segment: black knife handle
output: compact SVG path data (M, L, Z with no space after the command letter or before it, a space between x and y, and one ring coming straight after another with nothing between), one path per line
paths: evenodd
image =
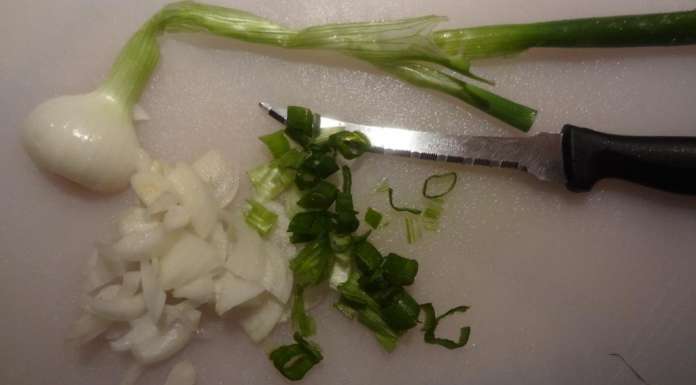
M586 128L566 124L562 131L562 145L564 170L567 180L567 189L578 192L589 191L598 180L605 178L619 178L651 187L676 193L696 195L696 137L636 136L625 136L602 133Z

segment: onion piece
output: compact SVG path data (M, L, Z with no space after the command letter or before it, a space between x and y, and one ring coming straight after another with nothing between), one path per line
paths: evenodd
M165 192L171 190L171 186L168 180L161 174L149 171L139 171L131 176L130 183L133 190L144 205L149 207L151 205Z
M213 197L206 185L190 166L180 162L167 176L183 205L190 212L193 228L196 234L202 238L207 238L214 226L217 220L217 206Z
M210 302L214 298L215 290L215 285L211 275L206 275L174 290L172 296L178 298L185 298L198 305Z
M147 210L141 207L133 207L125 211L125 212L119 219L118 224L119 234L125 237L128 233L146 231L158 226L158 223L152 220L149 216Z
M106 248L103 252L107 253L107 257L113 259L121 259L127 261L138 261L150 258L151 254L166 241L165 232L163 226L159 225L151 229L142 231L135 231L127 234L110 247Z
M141 284L141 275L139 271L130 271L123 274L122 279L122 284L118 291L116 295L118 296L127 297L132 296L136 294L140 288Z
M139 341L145 341L158 335L159 331L156 325L152 320L150 316L147 315L131 321L130 326L130 330L125 334L119 338L110 342L110 346L112 350L120 352L123 351L127 351L134 347Z
M289 262L280 252L274 244L266 243L263 248L267 257L265 272L262 281L262 286L279 301L284 304L287 303L292 291L293 281L292 273L289 268Z
M216 298L215 309L217 314L222 315L231 309L256 297L264 291L263 287L256 283L236 276L232 273L226 272L224 275L215 280L215 300Z
M257 303L246 308L242 316L239 320L241 327L254 342L259 342L268 336L275 326L280 320L284 311L284 305L270 295L264 294Z
M163 224L166 230L170 231L182 228L188 225L191 220L191 216L187 209L180 205L176 204L167 209L163 219Z
M210 272L220 265L215 253L215 249L208 243L196 236L186 232L181 237L172 247L160 260L160 272L159 276L162 287L166 290L180 287Z
M164 385L195 385L196 379L196 372L194 367L190 361L181 361L174 366L170 372Z
M168 191L163 193L150 205L149 205L147 210L150 215L153 215L168 211L173 207L179 204L179 200L178 196L174 193Z
M263 241L259 234L245 224L241 212L236 212L230 225L234 230L235 242L229 245L225 267L234 274L247 280L257 282L261 281L265 272L266 264L266 256L263 247Z
M148 314L152 321L157 323L162 313L166 299L166 294L162 288L156 273L149 261L141 261L140 266L140 272L143 291L143 295Z
M83 312L80 317L72 325L68 333L67 338L70 341L75 341L81 345L86 343L92 340L107 330L112 323L111 321L102 318L88 312Z
M214 150L210 150L193 163L193 170L212 188L212 194L216 201L219 208L223 208L229 204L234 198L238 190L239 182L239 172L238 168L225 161L220 153Z
M129 321L137 318L146 311L144 298L140 295L130 296L119 295L121 285L112 285L106 287L99 292L96 297L90 299L87 304L87 310L97 316L108 320L117 321Z
M179 304L173 306L169 305L164 308L166 330L153 337L143 341L136 342L131 351L136 360L143 364L152 364L166 359L174 355L188 343L198 325L201 313L193 308L188 304Z
M216 256L221 265L224 265L227 259L228 241L227 235L221 223L218 222L212 232L209 240L212 245L216 251Z
M119 275L117 269L113 269L108 261L104 258L100 256L98 251L94 250L92 254L91 254L85 267L85 280L84 291L88 293L92 292L115 280Z

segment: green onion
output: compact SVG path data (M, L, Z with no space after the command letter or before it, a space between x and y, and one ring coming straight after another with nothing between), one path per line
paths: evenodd
M329 138L329 144L339 152L346 159L355 159L370 149L371 145L369 139L362 133L357 131L351 132L347 131L343 131L332 135Z
M399 331L410 329L416 325L418 321L418 317L420 313L420 307L413 297L400 287L390 299L390 304L384 307L382 310L383 317L386 323L393 329Z
M307 209L322 210L326 210L336 201L337 189L333 184L322 180L313 187L305 192L301 199L297 202L299 206Z
M425 179L422 189L422 193L424 197L429 199L440 198L452 191L457 182L457 176L456 172L450 172L446 173L432 175ZM432 182L437 185L434 187L435 191L429 191L429 187Z
M368 307L366 307L357 311L357 317L358 321L374 332L376 338L380 344L388 353L395 349L398 339L398 334L392 329L389 326L379 313Z
M279 347L272 351L269 357L272 361L274 365L284 376L290 380L296 381L302 379L309 370L323 359L323 357L318 346L304 339L299 333L294 333L295 344L287 345Z
M303 294L303 288L299 287L296 287L294 292L291 313L291 318L293 326L301 336L308 337L315 334L316 328L314 319L306 313Z
M367 211L366 211L364 219L367 224L374 229L378 228L381 222L383 217L381 213L375 210L370 207L368 207Z
M349 302L365 306L379 312L380 307L370 295L361 288L359 283L361 275L356 272L352 272L347 281L337 286L337 289L344 299L348 300Z
M468 306L459 306L451 309L436 318L434 309L431 303L421 304L421 308L424 313L424 324L422 329L424 332L424 342L431 344L436 344L444 347L448 349L453 349L465 346L469 339L470 333L470 327L467 326L460 329L460 335L457 342L447 339L435 337L435 331L439 322L444 318L456 312L464 312L468 310Z
M290 239L292 243L299 243L312 241L318 238L323 234L327 233L330 225L330 218L328 213L324 211L309 211L296 214L291 220L288 227L288 232L292 233Z
M273 156L275 158L279 158L283 155L290 150L290 145L288 140L282 130L280 130L273 133L266 135L258 137L267 147Z
M286 129L285 131L290 138L304 147L307 147L318 134L318 126L316 117L309 108L295 106L289 106L287 109L287 118Z
M248 208L244 214L245 222L262 236L268 235L276 223L278 218L277 214L269 210L261 204L253 200L248 200Z
M383 265L382 267L384 276L392 285L399 286L409 285L413 283L418 271L418 262L413 259L405 258L393 253L389 253L384 259Z
M382 264L383 258L380 252L369 242L365 240L356 244L353 248L351 255L355 261L356 264L359 269L366 274L371 274L379 268Z
M305 154L295 149L290 149L283 154L283 155L276 159L271 162L271 165L279 167L282 169L290 169L294 170L299 168L305 157Z
M421 216L423 226L426 230L433 231L437 230L439 225L439 220L442 214L443 210L443 204L444 202L442 198L428 199L428 204L424 210Z
M389 201L390 206L396 211L403 212L408 212L417 215L421 214L421 210L413 208L402 207L398 207L394 205L393 200L393 190L391 187L387 187L387 189Z
M298 254L295 258L290 261L290 268L294 274L295 285L299 287L306 287L315 285L319 283L323 280L328 277L333 257L333 253L327 239L321 238L306 245Z
M330 235L330 240L332 249L337 253L344 253L350 250L353 242L353 237L349 234L338 234L332 232Z
M255 190L257 200L264 202L275 198L293 183L295 172L289 169L284 169L270 165L263 165L249 171L248 175Z
M421 233L419 225L416 218L409 216L404 217L404 222L406 230L406 238L408 244L412 244L416 242L421 237Z
M349 167L344 165L341 169L342 173L342 191L337 194L335 208L336 216L335 231L340 234L348 234L354 232L359 226L359 221L357 217L357 213L354 208L351 190L352 184L352 175Z

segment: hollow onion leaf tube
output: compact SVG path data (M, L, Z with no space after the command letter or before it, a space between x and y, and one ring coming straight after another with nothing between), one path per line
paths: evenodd
M585 18L521 24L498 25L442 30L431 33L436 45L448 55L465 59L477 59L512 54L534 47L619 47L683 45L696 43L696 10L677 12Z

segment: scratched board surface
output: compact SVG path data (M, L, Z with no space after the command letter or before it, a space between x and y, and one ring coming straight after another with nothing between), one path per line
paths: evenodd
M375 235L380 248L419 259L421 268L413 293L419 300L433 302L439 309L466 303L472 309L443 330L453 333L458 323L472 325L470 345L455 352L424 344L420 332L410 332L392 355L382 352L369 333L332 310L330 295L314 311L325 359L305 380L305 384L637 384L635 376L611 353L619 352L652 384L687 385L696 382L696 199L659 192L616 181L603 181L590 193L577 195L513 171L441 166L430 163L369 155L354 167L357 208L375 207L388 213L385 195L372 193L379 181L387 177L403 202L418 204L420 182L429 174L447 169L458 170L460 181L447 200L441 231L425 234L417 244L407 246L400 217L390 214L391 224ZM78 313L81 268L95 241L108 235L116 215L136 199L130 192L106 197L87 194L37 170L19 146L19 124L34 105L51 96L89 91L103 79L121 45L164 1L113 1L61 0L0 2L0 172L2 187L0 201L0 384L64 384L79 385L118 384L129 361L98 344L79 350L63 341L68 327ZM308 106L319 112L348 120L448 133L516 135L515 131L451 98L403 84L362 63L331 54L287 51L189 35L162 37L162 60L141 101L152 119L137 126L142 143L155 156L169 161L190 160L210 148L217 148L246 169L267 159L257 136L279 128L256 107L257 101ZM539 118L532 131L558 132L563 124L571 123L622 134L696 135L696 51L695 47L606 50L534 50L514 57L475 63L477 73L497 81L496 92L539 109ZM218 0L220 4L241 8L291 26L437 14L450 17L442 26L468 26L577 17L693 9L691 0L539 0L531 2L522 0L246 1ZM171 365L184 356L198 368L200 384L282 384L262 349L252 344L232 320L219 321L207 316L193 343L173 360L150 369L138 384L162 384ZM279 327L271 341L289 340L288 327Z

